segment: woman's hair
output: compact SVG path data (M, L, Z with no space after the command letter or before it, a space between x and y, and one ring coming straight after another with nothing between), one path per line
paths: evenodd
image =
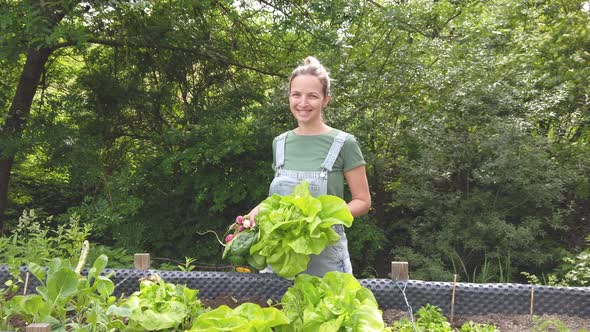
M305 58L303 65L299 66L294 70L289 78L289 93L291 89L291 83L294 78L301 75L312 75L317 77L320 81L323 87L323 93L325 97L330 95L330 79L328 71L325 68L314 56L309 56Z

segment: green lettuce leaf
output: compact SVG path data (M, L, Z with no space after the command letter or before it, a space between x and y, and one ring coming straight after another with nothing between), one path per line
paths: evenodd
M260 211L256 218L259 229L258 241L250 247L250 256L256 257L255 261L259 266L264 262L269 265L278 276L290 278L306 270L309 260L309 255L318 255L328 246L338 241L340 237L332 228L333 225L342 225L348 227L352 226L353 218L345 201L337 196L323 195L316 198L311 195L308 188L309 184L303 180L290 195L282 196L276 194L264 200L260 205Z
M198 332L233 331L273 332L272 327L283 325L288 323L287 317L279 310L273 307L267 308L262 308L258 305L253 303L245 303L233 309L225 305L220 306L214 310L201 314L194 323L189 331Z
M285 294L281 300L283 311L289 319L289 325L280 327L276 331L284 332L297 331L387 331L378 304L371 291L360 284L356 278L350 274L338 272L329 272L322 278L303 274L296 277L294 284Z

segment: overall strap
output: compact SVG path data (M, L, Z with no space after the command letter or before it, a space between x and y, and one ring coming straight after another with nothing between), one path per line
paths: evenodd
M275 158L275 169L279 169L283 167L285 158L285 144L287 136L289 132L290 131L287 131L278 136L276 145Z
M331 171L337 158L344 143L349 134L344 132L339 132L341 133L337 134L324 161L321 166L322 170Z

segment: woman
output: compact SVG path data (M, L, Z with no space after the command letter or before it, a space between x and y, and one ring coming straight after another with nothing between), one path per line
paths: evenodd
M290 110L297 121L298 127L282 134L273 140L273 166L275 177L270 186L269 194L288 195L303 180L308 181L310 193L314 196L329 194L344 198L344 179L348 184L352 197L347 204L352 216L357 217L369 212L371 201L365 169L365 163L359 145L353 136L342 131L330 127L324 121L322 110L331 99L329 74L316 58L310 56L305 59L304 64L295 69L289 79L289 100ZM304 273L321 276L330 271L353 273L347 246L347 239L342 225L336 225L335 229L341 237L339 241L328 247L319 255L312 255L306 271ZM249 214L250 220L254 220L259 210L258 205Z

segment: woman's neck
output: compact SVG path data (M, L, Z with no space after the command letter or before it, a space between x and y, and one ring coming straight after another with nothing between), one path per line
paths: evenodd
M319 124L309 125L311 124L299 124L299 126L294 130L297 135L319 135L327 132L333 129L321 121Z

